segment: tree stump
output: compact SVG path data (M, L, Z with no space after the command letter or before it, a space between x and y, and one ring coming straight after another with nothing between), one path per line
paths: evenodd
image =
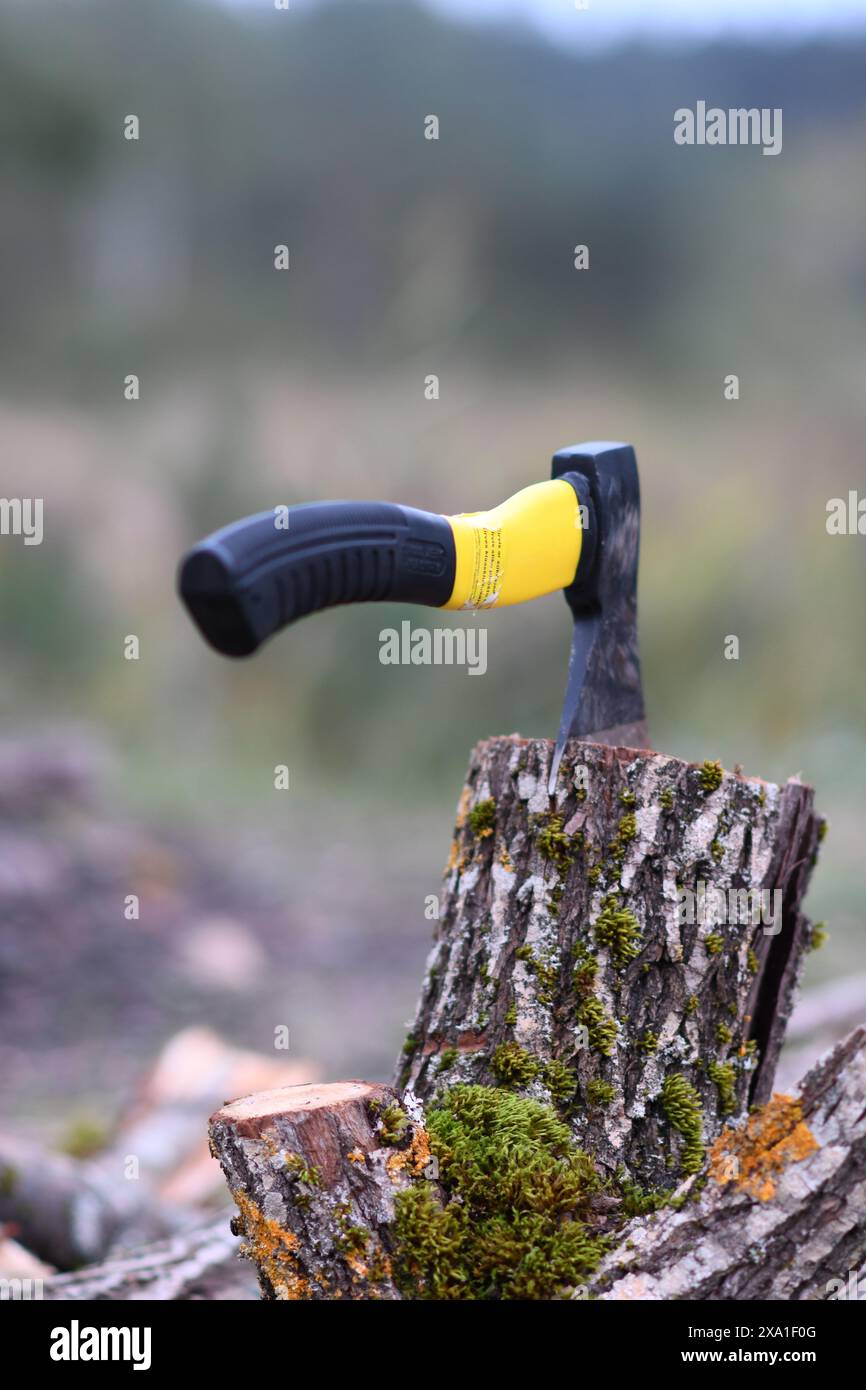
M767 1101L812 926L801 907L823 829L810 789L794 779L781 786L650 752L571 741L552 798L546 792L552 744L513 736L482 742L471 756L418 1011L392 1089L363 1082L286 1089L237 1101L212 1117L211 1139L239 1208L238 1226L267 1298L546 1297L584 1293L629 1221L699 1198L722 1129Z
M427 1149L398 1155L386 1146L389 1139L400 1139L407 1125L395 1093L388 1087L358 1080L327 1085L300 1085L257 1094L227 1105L211 1118L211 1144L222 1165L239 1211L232 1228L245 1239L245 1253L256 1263L264 1296L273 1299L364 1297L393 1298L388 1240L379 1239L393 1221L395 1193L408 1181L405 1170L430 1156Z
M800 909L821 834L811 789L794 780L781 787L657 754L572 741L561 766L554 802L547 795L550 743L512 738L483 742L473 752L446 875L439 927L400 1079L426 1102L443 1083L523 1084L528 1094L568 1106L575 1138L610 1171L621 1165L647 1186L669 1186L679 1181L687 1140L664 1113L665 1081L682 1075L701 1099L704 1141L713 1138L727 1117L768 1098L811 927ZM730 922L749 893L778 893L779 914L770 923Z

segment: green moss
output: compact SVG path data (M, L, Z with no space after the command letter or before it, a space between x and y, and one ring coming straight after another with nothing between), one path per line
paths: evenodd
M426 1114L431 1150L438 1160L444 1205L430 1184L422 1181L396 1195L394 1275L403 1296L418 1299L548 1299L594 1272L608 1244L584 1223L590 1198L601 1186L590 1158L573 1147L569 1131L549 1106L484 1087L458 1086Z
M698 1093L682 1074L677 1073L666 1077L661 1090L661 1104L670 1123L682 1136L685 1141L682 1164L683 1172L689 1175L698 1172L703 1165L704 1157L703 1134L703 1111Z
M530 947L525 945L518 948L515 953L516 958L526 962L537 982L537 996L540 1003L547 1004L552 1002L558 981L559 973L554 951L550 950L545 954L535 956Z
M731 1044L732 1036L732 1031L725 1023L721 1022L716 1025L715 1034L716 1038L719 1043L725 1045Z
M720 862L724 855L724 846L719 840L715 840L711 843L710 848L711 854L715 862Z
M547 953L533 957L532 968L537 984L537 996L540 1003L545 1004L552 1004L559 977L559 971L555 951L550 949Z
M827 835L829 827L829 824L827 820L821 820L819 824L817 835L818 841L820 844L824 841Z
M597 945L608 950L615 966L621 969L639 954L642 942L638 921L630 910L620 907L618 898L614 895L609 895L605 901L603 909L595 923L594 932Z
M547 1063L542 1072L542 1080L552 1097L555 1104L559 1106L564 1106L573 1098L576 1087L576 1079L572 1070L560 1060L554 1059Z
M344 1204L337 1210L337 1222L339 1235L335 1242L336 1249L345 1256L354 1257L362 1257L366 1252L368 1241L368 1232L362 1227L353 1224L349 1221L350 1211L348 1204Z
M491 1063L492 1068L498 1080L504 1085L516 1087L526 1087L539 1075L541 1065L537 1058L524 1049L517 1042L507 1042L499 1045L494 1052Z
M621 817L618 824L617 833L615 837L608 847L612 866L618 873L622 866L627 847L637 837L637 829L636 816L632 811Z
M584 956L575 968L572 979L575 990L580 996L585 996L593 992L598 969L598 963L594 957Z
M511 1027L515 1026L517 1019L516 1005L512 1002L506 1012L504 1021L507 1027Z
M662 808L669 811L673 809L674 805L674 792L669 788L662 791L659 797L659 801Z
M617 1038L617 1024L605 1011L603 1006L596 996L590 996L582 1001L577 1010L577 1021L587 1028L589 1046L607 1057L612 1056Z
M399 1143L409 1125L409 1118L399 1104L393 1102L382 1109L380 1117L381 1123L381 1129L379 1133L380 1142L387 1145L393 1145Z
M594 884L598 882L602 872L601 865L596 865L587 870L586 876L587 881L594 885Z
M692 994L687 999L685 1007L685 1014L688 1016L693 1016L697 1010L699 1001L696 995Z
M71 1124L60 1140L58 1146L60 1151L74 1158L84 1159L94 1155L104 1148L109 1138L109 1128L104 1122L88 1119L79 1119Z
M309 1187L321 1187L321 1176L318 1169L314 1166L307 1165L303 1158L297 1154L287 1154L284 1160L284 1168L296 1178L298 1182Z
M705 940L706 951L711 955L717 955L721 953L724 945L724 937L720 934L715 932L708 935Z
M717 1087L719 1094L719 1110L722 1115L729 1115L736 1109L735 1090L736 1073L733 1064L711 1061L708 1066L707 1073L710 1079Z
M449 1047L441 1055L439 1061L438 1072L442 1073L450 1069L458 1059L459 1053L457 1047Z
M758 957L753 949L749 948L747 952L747 967L750 973L754 975L758 973L759 967Z
M699 775L699 781L701 789L708 794L716 791L723 781L723 771L721 763L717 761L705 760L702 765Z
M536 837L536 845L542 857L554 864L561 872L565 872L574 861L581 842L565 834L563 827L563 818L559 815L550 815Z
M637 1042L636 1046L649 1055L653 1054L657 1051L658 1045L658 1036L650 1030L646 1030L642 1037Z
M636 803L636 797L632 791L625 789L620 792L619 799L622 804L629 807L634 807Z
M637 1183L625 1177L621 1173L617 1175L619 1192L622 1200L622 1214L627 1217L639 1216L659 1211L670 1203L670 1193L657 1189L644 1189Z
M417 1050L419 1044L416 1036L411 1032L407 1037L403 1045L402 1051L404 1056L412 1057Z
M808 951L818 950L825 944L829 937L829 933L825 923L823 921L812 924L808 945Z
M586 1084L586 1097L590 1104L601 1106L607 1106L612 1102L615 1096L615 1090L612 1084L601 1079L593 1079Z
M496 804L494 798L488 798L477 803L468 813L468 822L471 830L477 838L489 838L492 834L495 826Z

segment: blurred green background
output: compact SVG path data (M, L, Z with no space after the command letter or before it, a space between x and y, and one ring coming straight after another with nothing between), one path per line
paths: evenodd
M866 769L864 713L866 537L827 535L826 501L866 487L866 33L686 43L670 32L605 47L553 43L524 26L390 2L223 6L201 0L43 0L0 4L0 139L4 193L0 245L0 434L4 495L45 498L45 544L0 546L1 699L6 734L82 724L106 739L117 757L117 795L138 814L217 836L223 854L281 881L298 932L333 932L335 957L311 968L309 989L288 983L300 1047L330 1068L385 1074L415 1000L429 937L423 897L436 889L470 746L490 733L554 734L570 640L568 611L559 596L487 616L489 672L380 665L378 631L406 616L432 625L440 615L391 607L330 611L280 637L251 663L230 664L204 648L174 596L176 561L193 540L246 512L314 498L381 497L447 513L487 507L547 473L554 449L591 437L632 440L641 465L644 519L640 600L643 675L655 746L777 780L800 772L831 825L808 905L830 923L831 943L809 963L811 981L866 969L861 880ZM696 104L784 108L784 151L770 159L755 148L680 148L673 143L673 110ZM273 792L274 764L291 767L292 792ZM275 244L290 246L291 271L274 272ZM590 271L573 270L575 244L590 246ZM141 400L123 400L126 374L141 377ZM123 660L127 633L141 638L141 660ZM128 113L142 122L139 142L122 138ZM726 635L740 636L740 661L724 660ZM423 139L428 113L442 122L438 142ZM439 375L441 399L425 400L424 378ZM724 399L727 374L740 376L740 400Z

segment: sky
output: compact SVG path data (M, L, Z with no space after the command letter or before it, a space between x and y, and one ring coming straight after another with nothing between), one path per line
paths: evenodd
M866 0L576 0L426 0L434 7L457 14L496 18L508 15L531 22L555 38L592 43L639 36L660 39L719 36L777 37L783 35L794 39L866 28Z
M716 37L805 39L838 36L854 31L866 32L866 0L423 0L430 8L468 19L509 20L530 24L558 42L580 46L600 46L630 38L642 38L663 41ZM252 9L273 9L273 0L221 0L227 4ZM290 0L290 8L307 8L317 0Z

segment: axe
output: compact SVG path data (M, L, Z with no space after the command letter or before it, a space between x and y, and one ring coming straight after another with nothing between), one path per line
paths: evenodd
M226 656L248 656L276 632L309 613L340 604L373 601L400 601L453 610L485 610L529 601L562 588L574 622L564 703L549 778L551 796L566 741L571 737L636 747L647 747L638 651L636 598L640 511L638 471L633 447L625 443L593 442L561 449L553 456L551 480L532 484L489 511L444 516L390 503L358 501L309 503L260 513L229 525L198 543L182 560L178 580L180 596L207 643Z

